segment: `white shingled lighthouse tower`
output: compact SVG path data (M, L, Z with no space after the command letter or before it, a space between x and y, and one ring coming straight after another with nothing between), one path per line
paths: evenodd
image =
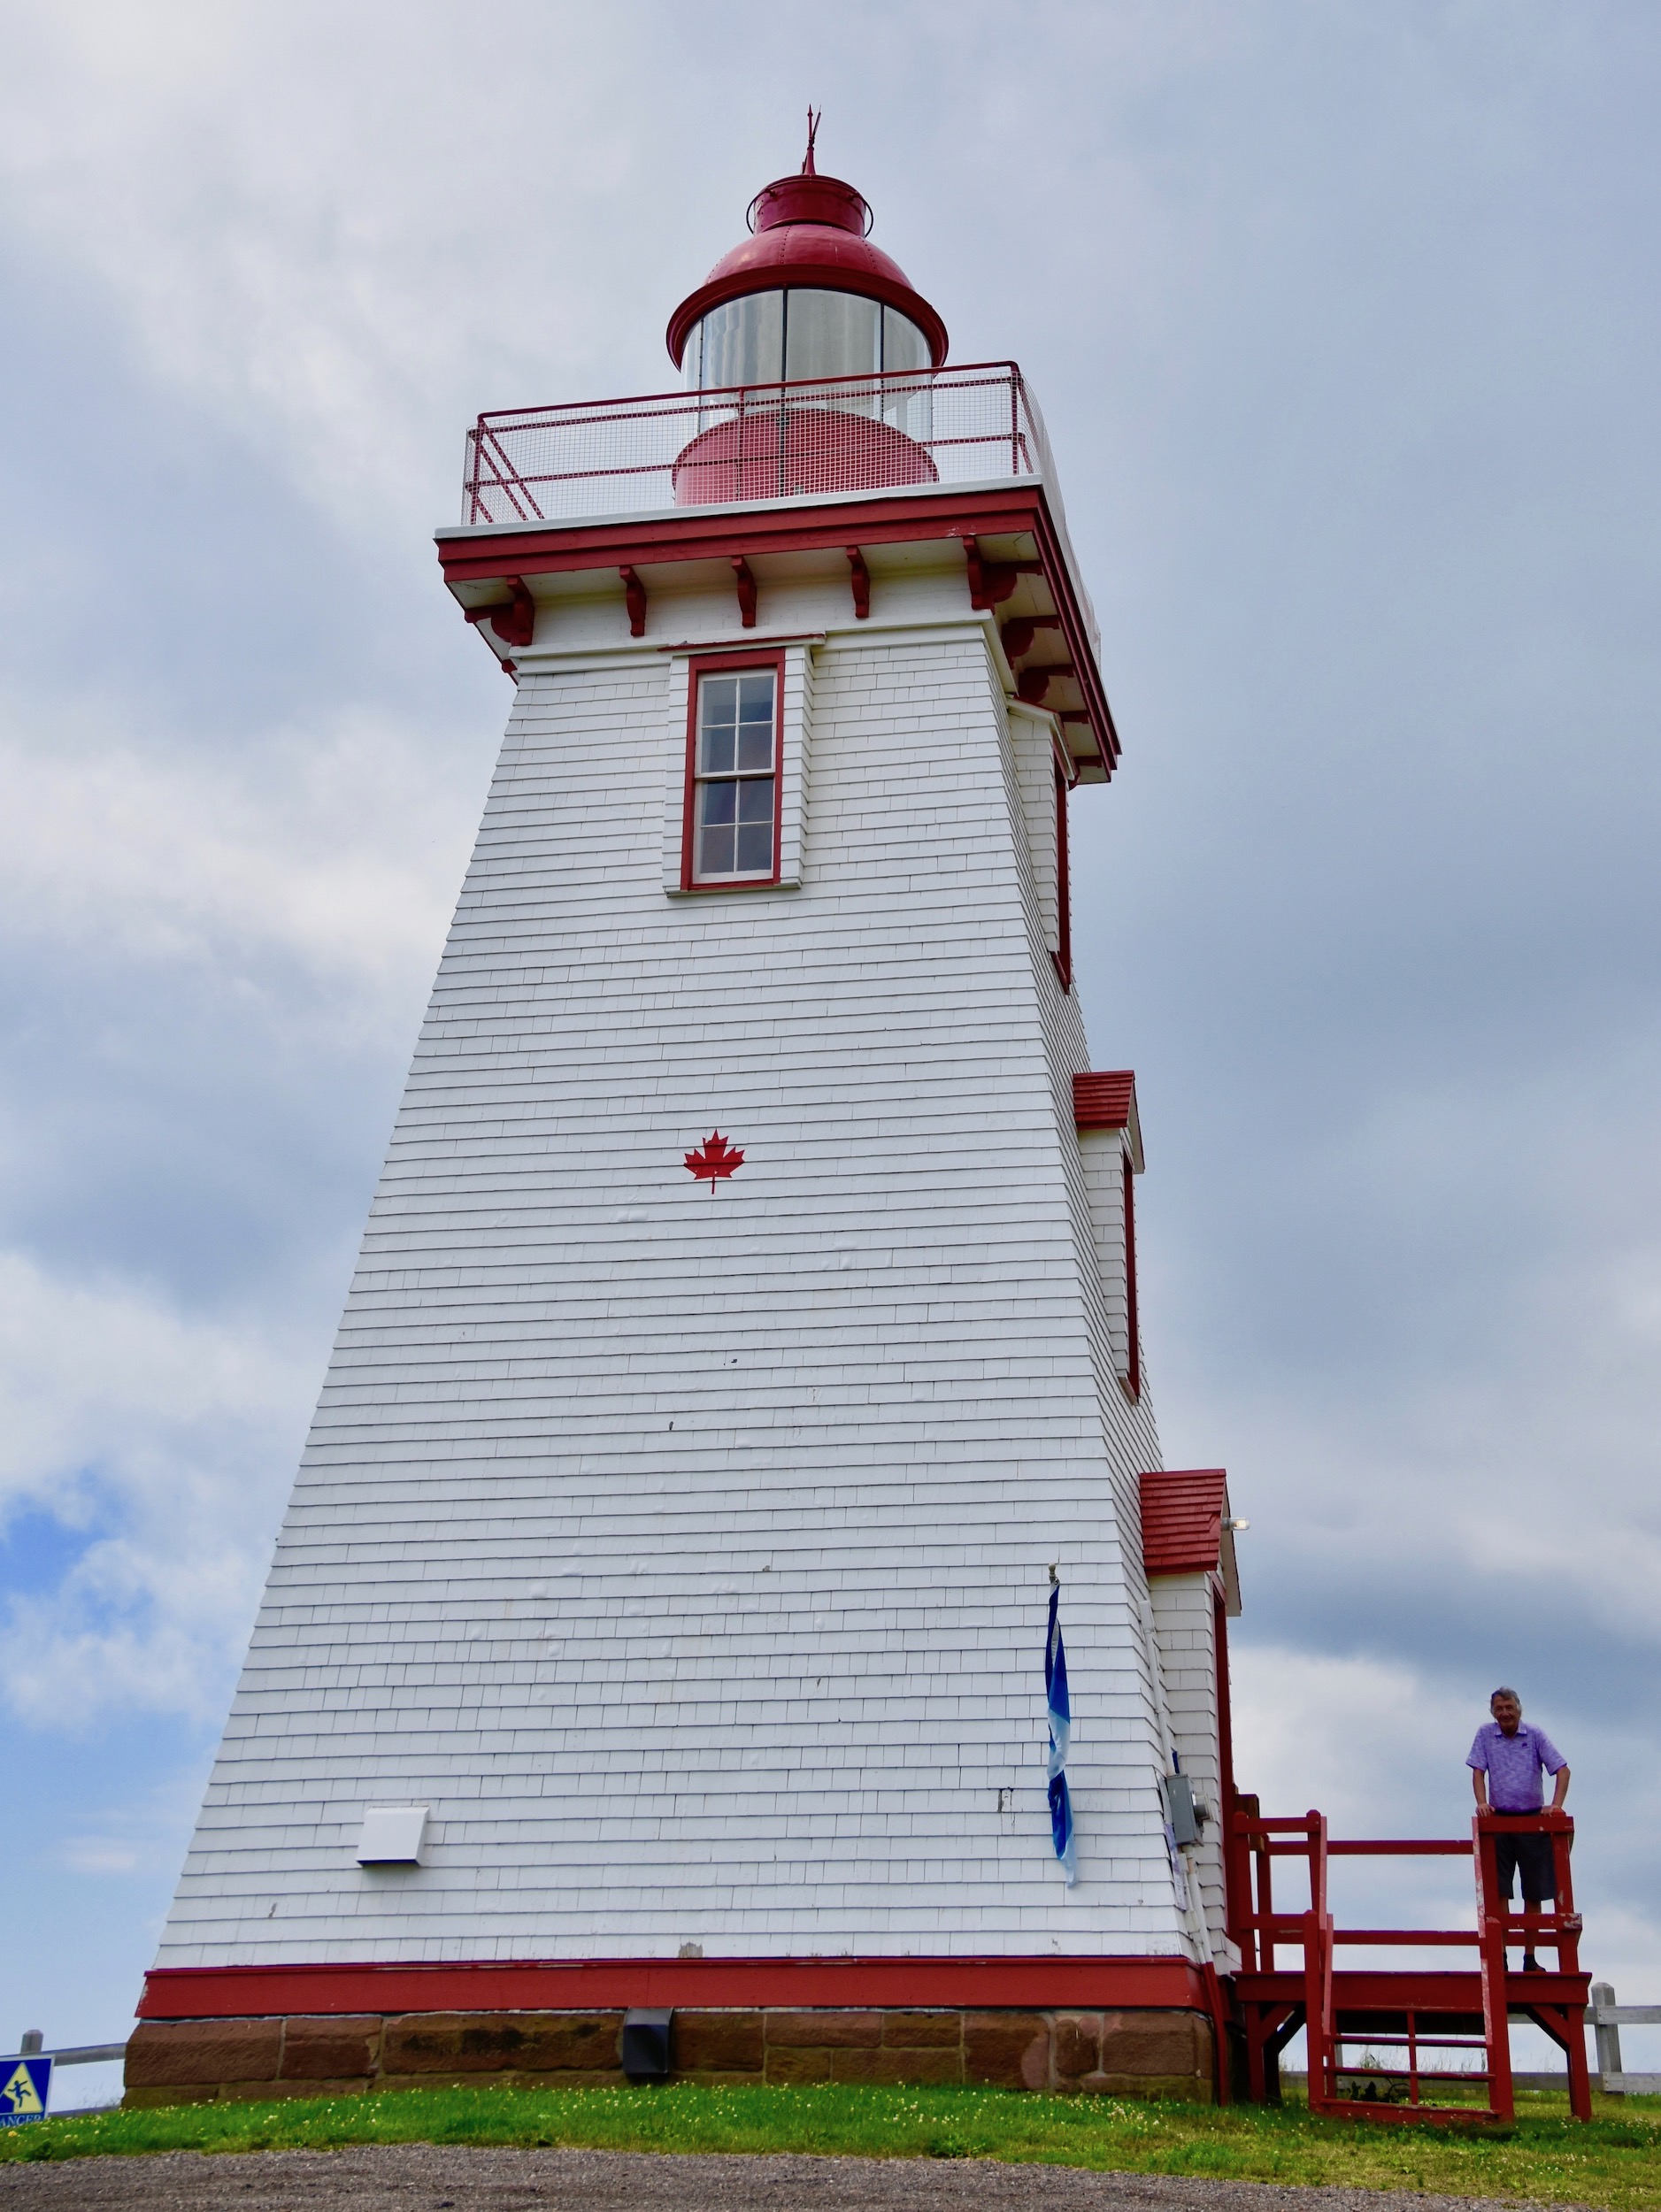
M1066 827L1071 794L1108 781L1118 755L1090 611L1035 403L1014 365L949 366L942 320L875 245L860 193L816 172L808 163L757 196L750 234L671 319L677 392L481 417L469 442L464 522L437 540L448 588L514 682L509 725L242 1676L131 2048L128 2095L142 2100L481 2078L961 2078L1209 2090L1225 1938L1216 1816L1229 1791L1223 1624L1234 1577L1222 1476L1162 1474L1137 1326L1132 1194L1142 1156L1133 1079L1093 1071L1071 973ZM1053 1591L1071 1692L1071 1870L1057 1854L1045 1661Z

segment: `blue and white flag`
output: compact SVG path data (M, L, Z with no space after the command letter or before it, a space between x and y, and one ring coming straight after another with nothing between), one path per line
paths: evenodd
M1044 1669L1050 1737L1049 1770L1049 1797L1054 1848L1070 1887L1077 1881L1076 1852L1073 1814L1065 1769L1072 1727L1065 1649L1058 1621L1059 1586L1055 1585L1050 1593Z

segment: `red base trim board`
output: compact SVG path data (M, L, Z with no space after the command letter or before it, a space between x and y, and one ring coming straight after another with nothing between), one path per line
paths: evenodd
M1175 2008L1210 2010L1202 1971L1181 1958L898 1958L670 1959L260 1965L153 1969L136 2013L141 2020L466 2011L617 2009L643 2006L720 2008Z

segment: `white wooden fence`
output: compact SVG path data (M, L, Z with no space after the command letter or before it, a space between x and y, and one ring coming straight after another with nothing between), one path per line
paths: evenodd
M1597 2085L1607 2094L1661 2094L1661 2074L1626 2073L1622 2069L1619 2028L1624 2025L1661 2025L1661 2006L1619 2006L1612 1985L1602 1982L1592 1984L1587 2017L1596 2037Z
M118 2062L124 2058L127 2040L100 2045L66 2047L48 2053L43 2048L43 2034L39 2029L24 2032L19 2046L19 2055L50 2057L55 2066Z

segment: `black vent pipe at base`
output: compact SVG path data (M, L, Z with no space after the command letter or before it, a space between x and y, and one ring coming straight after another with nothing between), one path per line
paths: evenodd
M620 2062L625 2077L632 2083L667 2080L670 2070L672 2008L631 2008L626 2012L619 2042Z

